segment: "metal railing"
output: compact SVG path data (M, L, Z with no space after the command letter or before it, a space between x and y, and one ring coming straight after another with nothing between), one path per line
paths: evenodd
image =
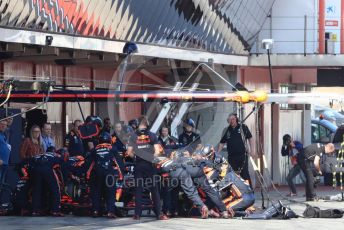
M308 54L315 54L319 53L319 35L318 16L311 16L306 15L297 17L287 16L282 16L270 17L262 28L253 45L251 50L251 54L261 54L267 52L261 48L261 39L270 38L274 39L274 48L270 51L273 53ZM332 17L330 18L326 18L325 22L327 25L325 28L325 53L330 54L340 54L340 47L342 42L344 42L344 37L340 38L343 31L340 26L341 18Z

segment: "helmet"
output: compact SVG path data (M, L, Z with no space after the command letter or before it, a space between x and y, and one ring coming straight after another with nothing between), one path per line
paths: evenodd
M112 140L112 139L111 135L107 132L102 132L99 137L99 142L100 144L104 143L108 143L111 144Z
M204 156L202 154L202 150L200 149L198 149L194 151L193 155L197 155Z
M181 149L179 149L177 150L173 152L172 151L171 157L172 159L176 159L180 158L184 156L184 152L183 151L185 150Z
M102 119L98 116L88 116L85 121L87 123L93 123L97 125L97 126L101 128L103 127L103 123Z
M203 146L202 146L201 150L200 148L201 154L202 156L208 158L210 158L215 152L213 145L207 144Z
M134 120L130 120L128 123L129 126L131 126L135 125L137 128L139 121L138 123L138 119L132 119Z
M184 124L192 127L195 128L195 123L193 119L189 118L185 120L184 123Z
M51 146L47 147L47 148L46 152L50 153L54 153L56 150L54 146Z
M67 161L69 157L69 155L68 151L64 148L61 148L59 149L55 152L59 155L60 155L61 158L65 160L63 161Z

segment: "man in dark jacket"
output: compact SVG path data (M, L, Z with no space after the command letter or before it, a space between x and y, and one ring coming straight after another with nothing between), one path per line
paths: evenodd
M184 121L183 133L180 134L178 138L178 144L186 149L190 152L194 152L197 148L201 147L201 140L199 134L195 133L194 130L196 126L194 121L190 118L189 118Z
M243 179L250 181L250 177L248 167L248 156L250 153L252 157L255 158L255 155L253 151L252 136L251 132L245 124L241 124L236 114L230 114L227 120L229 125L222 137L220 141L219 147L217 152L220 153L223 148L225 143L227 144L228 158L229 163L232 167L234 171L238 172Z

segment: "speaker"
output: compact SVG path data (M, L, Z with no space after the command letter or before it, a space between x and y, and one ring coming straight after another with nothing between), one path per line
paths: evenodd
M26 132L26 137L29 137L30 133L30 130L33 125L37 125L40 127L42 127L45 122L46 124L47 120L47 115L45 114L45 110L37 109L30 111L26 113L26 119L27 123Z

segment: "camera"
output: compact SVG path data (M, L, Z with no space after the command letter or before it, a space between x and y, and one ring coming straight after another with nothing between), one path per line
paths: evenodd
M48 35L47 37L46 35L45 44L48 46L52 45L53 40L53 36Z
M290 146L291 142L291 136L288 134L287 134L283 136L283 145L288 146Z
M291 142L291 140L289 139L285 141L283 141L283 145L288 146L290 146Z

